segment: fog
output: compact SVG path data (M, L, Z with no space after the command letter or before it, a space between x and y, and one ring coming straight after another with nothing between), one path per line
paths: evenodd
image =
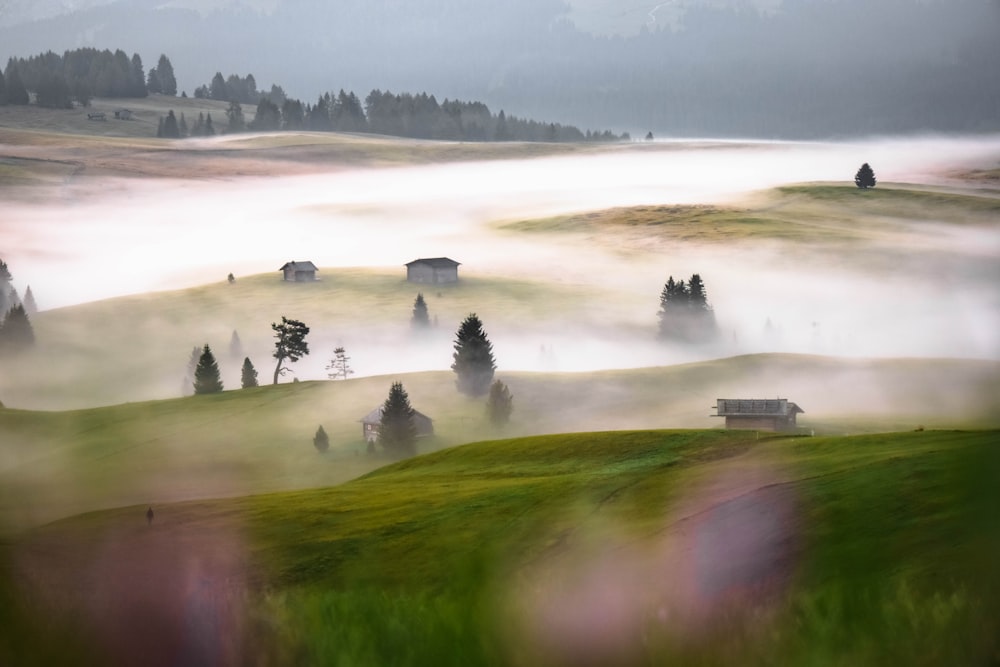
M530 320L500 307L471 305L484 319L501 370L585 370L662 365L764 350L859 356L1000 357L1000 231L994 223L959 220L895 219L857 246L788 241L713 243L677 238L656 229L623 232L623 237L565 233L525 233L503 228L508 223L598 209L656 204L710 204L740 206L767 188L804 181L849 183L862 160L873 164L882 189L894 182L926 184L948 192L957 169L994 164L1000 153L1000 136L969 138L883 139L849 143L679 142L638 143L578 156L382 168L347 169L306 176L188 181L86 178L69 182L39 202L7 204L0 215L3 255L22 294L29 284L42 310L129 294L222 282L226 275L272 274L288 260L311 260L321 268L320 277L335 281L338 267L371 267L398 273L402 290L410 301L419 287L403 283L404 263L419 257L449 256L461 262L460 276L468 280L507 278L593 291L588 307L559 316L557 304L516 304L539 312ZM295 366L296 378L323 379L333 346L347 345L358 376L448 368L451 338L463 313L449 312L439 325L437 345L412 346L404 309L398 327L383 330L366 323L364 303L357 303L354 318L314 324L313 355ZM654 340L659 292L668 275L685 279L695 272L704 278L722 335L713 345L665 346ZM177 345L177 369L192 346L209 342L219 351L234 326L205 313L204 329ZM259 331L240 331L248 350L268 358L271 342L266 323L290 312L266 312ZM238 381L238 368L228 368L227 387ZM173 395L181 377L162 380ZM195 151L227 140L222 138L191 146ZM863 227L882 222L875 218L847 223ZM823 215L837 216L836 205L826 205ZM432 314L441 311L429 292Z

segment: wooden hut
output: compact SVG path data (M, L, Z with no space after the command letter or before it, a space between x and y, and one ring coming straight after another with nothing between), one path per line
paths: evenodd
M316 280L317 267L310 261L301 262L291 261L283 265L279 270L283 272L283 278L286 281L299 282L307 282Z
M740 429L774 431L787 431L796 429L796 415L804 412L797 404L786 399L717 399L716 417L725 417L725 425L727 429Z
M361 420L363 427L363 436L367 442L376 442L378 437L384 405L381 405L373 410ZM417 438L429 437L434 435L433 420L422 413L418 411L414 410L413 417L413 424L416 430Z
M431 284L453 283L458 282L458 267L460 263L446 257L424 258L415 260L406 264L407 270L407 281L412 283Z

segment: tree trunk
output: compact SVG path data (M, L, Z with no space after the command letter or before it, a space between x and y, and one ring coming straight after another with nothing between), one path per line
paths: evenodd
M273 384L278 384L280 372L282 367L283 358L279 358L274 372Z

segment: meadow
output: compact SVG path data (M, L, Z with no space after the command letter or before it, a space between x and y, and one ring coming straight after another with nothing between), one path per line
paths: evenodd
M138 121L86 122L79 111L0 110L0 225L16 286L31 285L43 309L31 318L38 343L21 357L0 361L0 664L336 664L455 665L991 664L1000 654L998 487L1000 426L996 154L906 181L939 145L864 144L887 158L889 177L865 193L807 164L817 156L854 161L857 146L451 144L344 135L244 135L173 143L142 135L168 103L191 115L218 102L153 98L133 105ZM470 311L482 317L514 404L513 420L502 429L487 423L484 401L459 395L449 368L455 328ZM402 381L415 408L434 419L435 435L419 443L418 457L400 462L367 453L359 419L383 402L392 381ZM684 278L702 273L720 326L717 338L689 346L656 340L657 297L667 275ZM792 434L724 431L713 415L715 398L785 396L806 410ZM308 324L311 354L272 386L272 323L285 316ZM216 353L227 391L185 398L190 350L209 344ZM419 286L405 282L404 261L446 253L463 262L457 285ZM278 268L294 249L315 252L320 281L303 285L281 282ZM746 168L768 153L801 167L802 182ZM356 376L330 381L325 367L335 347L345 346ZM409 317L418 291L426 297L433 327L415 332ZM252 359L262 386L238 390L242 358ZM330 451L317 453L311 438L321 424L330 437ZM707 173L724 182L700 190Z
M0 655L19 664L44 664L72 658L78 664L176 664L176 660L236 664L558 665L579 664L872 664L989 664L997 649L998 580L994 566L1000 540L997 516L998 431L931 431L846 437L757 437L754 433L703 431L627 431L556 435L464 445L397 463L352 482L323 489L156 506L156 519L147 526L142 505L84 514L29 532L3 550L8 574L3 610L6 632Z

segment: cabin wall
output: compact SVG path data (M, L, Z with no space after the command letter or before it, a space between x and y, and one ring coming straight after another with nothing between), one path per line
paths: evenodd
M778 417L750 416L745 417L731 416L726 416L726 428L740 430L757 430L776 431L785 430L794 426L794 420Z

